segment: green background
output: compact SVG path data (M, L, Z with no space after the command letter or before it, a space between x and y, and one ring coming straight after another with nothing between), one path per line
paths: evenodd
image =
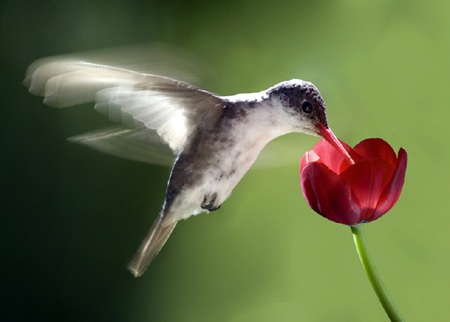
M383 321L387 320L360 266L348 227L334 224L313 213L303 199L298 183L298 159L319 139L296 133L277 140L289 148L277 156L284 161L276 167L260 167L250 171L218 212L182 221L145 276L135 280L126 270L126 264L161 207L169 169L118 159L70 143L65 139L108 123L89 106L59 110L42 105L42 100L29 94L21 83L28 65L39 57L141 43L169 43L182 48L207 65L210 80L204 87L220 94L259 91L285 79L300 78L312 81L321 91L327 104L329 122L337 136L352 145L368 137L384 137L395 149L406 148L409 158L405 187L398 203L385 217L366 226L366 236L379 272L407 321L444 321L450 316L449 197L450 142L448 138L450 66L450 1L297 1L93 1L29 1L13 0L0 3L0 83L0 181L2 186L0 208L0 320L7 321Z

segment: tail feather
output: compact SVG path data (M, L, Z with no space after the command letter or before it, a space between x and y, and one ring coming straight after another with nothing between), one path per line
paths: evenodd
M173 230L176 226L177 222L167 224L166 220L160 216L155 221L139 247L137 251L128 266L129 271L136 277L138 277L142 275L150 264L160 251L168 239Z

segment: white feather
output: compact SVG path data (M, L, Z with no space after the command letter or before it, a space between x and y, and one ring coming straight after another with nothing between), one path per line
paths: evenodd
M224 104L223 100L217 96L182 82L159 76L132 71L114 67L89 63L82 61L66 59L52 59L46 58L33 63L29 68L24 82L30 92L36 95L44 96L44 103L54 107L65 107L96 101L95 107L97 111L107 116L111 121L119 123L126 128L151 130L156 131L164 143L168 144L174 153L178 153L196 127L207 110Z

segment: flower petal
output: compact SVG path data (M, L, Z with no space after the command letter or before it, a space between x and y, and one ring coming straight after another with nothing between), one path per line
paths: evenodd
M352 191L357 197L360 203L361 210L360 217L360 222L365 221L372 221L378 203L381 195L388 184L391 180L395 169L386 161L379 159L368 159L366 160L362 160L348 168L348 169L341 174L341 178L351 187Z
M314 162L316 162L320 160L320 157L313 151L315 150L310 150L306 152L305 152L301 159L300 164L299 171L300 169L300 173L304 167L309 163Z
M340 152L329 143L325 140L321 140L311 149L320 157L320 162L324 164L331 170L336 173L339 173L341 165L344 161L348 163L344 158ZM342 145L347 151L351 151L351 147L341 141Z
M401 193L404 182L406 172L407 164L407 154L404 149L400 149L398 155L399 155L398 162L397 166L391 180L385 188L376 207L376 210L374 214L374 220L378 218L391 209L397 201Z
M397 164L397 157L394 150L392 148L387 142L381 139L377 138L367 139L362 141L353 148L354 151L359 154L365 159L381 159L387 161L394 169Z
M305 165L301 174L301 185L303 194L308 203L313 210L330 220L347 225L353 225L359 223L360 213L360 207L358 199L352 192L350 188L342 178L323 164L316 162Z

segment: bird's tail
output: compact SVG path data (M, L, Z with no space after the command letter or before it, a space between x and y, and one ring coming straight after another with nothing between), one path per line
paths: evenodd
M172 223L168 223L163 217L167 216L158 216L147 234L138 249L128 266L128 268L132 274L136 277L141 276L145 271L152 261L157 255L165 244L176 225L177 221Z

